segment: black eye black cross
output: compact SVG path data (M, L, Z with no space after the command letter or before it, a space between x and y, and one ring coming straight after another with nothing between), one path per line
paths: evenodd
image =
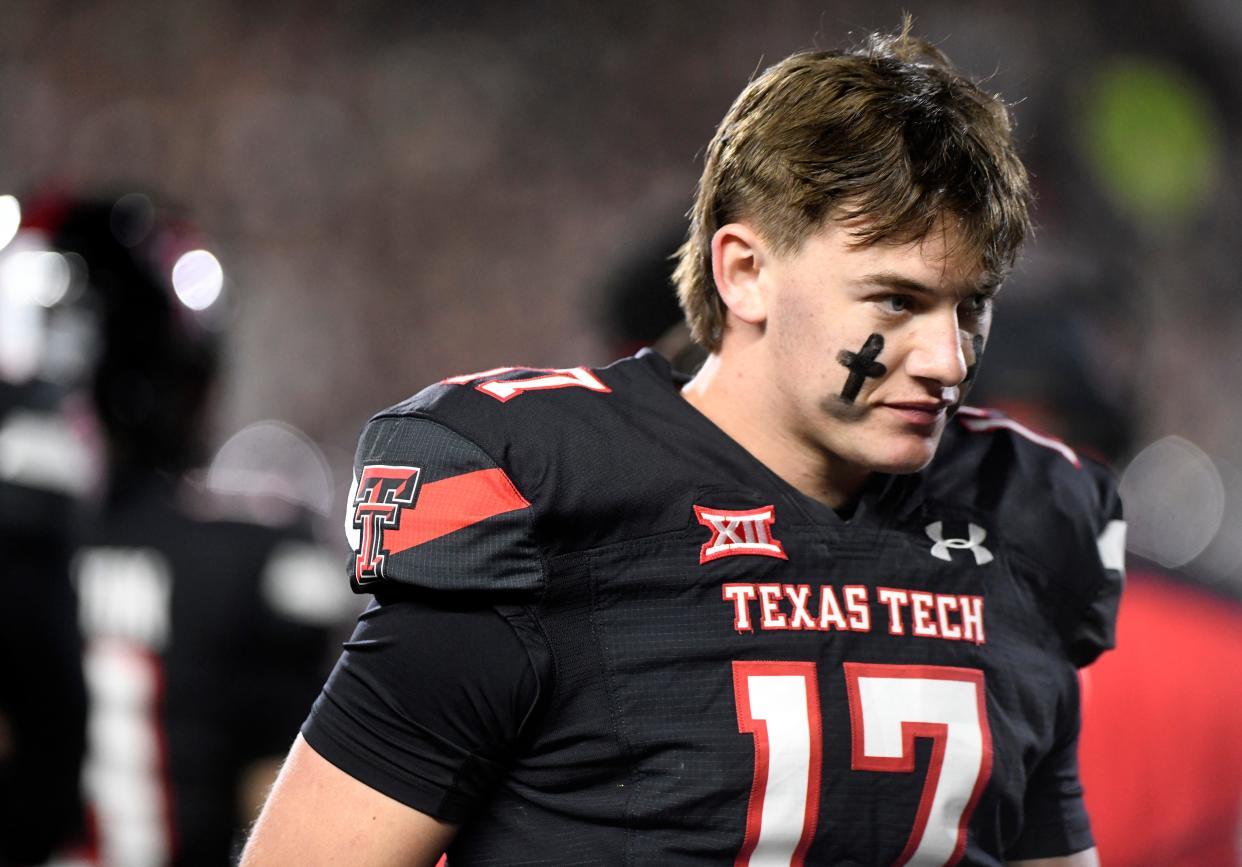
M859 352L841 351L838 355L838 361L850 371L840 396L845 403L852 403L859 393L866 378L876 378L884 376L888 370L885 365L875 360L884 348L884 340L881 334L873 333L866 340Z

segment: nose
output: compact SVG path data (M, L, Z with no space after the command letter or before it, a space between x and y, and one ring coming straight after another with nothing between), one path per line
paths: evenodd
M933 382L940 387L948 388L958 386L965 380L967 373L966 351L969 344L969 335L960 329L956 313L947 311L924 322L907 357L907 371L913 377Z

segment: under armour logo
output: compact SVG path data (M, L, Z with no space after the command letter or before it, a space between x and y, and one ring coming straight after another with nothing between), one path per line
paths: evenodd
M945 539L943 533L943 522L937 521L926 526L925 531L927 535L934 543L931 548L931 553L934 557L947 561L952 561L951 549L970 550L974 556L977 565L983 565L993 561L993 554L981 544L988 535L986 530L972 523L968 524L968 539L956 538Z
M723 557L737 555L757 555L788 559L780 542L771 535L771 527L774 522L774 505L751 510L718 510L695 505L694 510L699 523L710 529L713 535L700 549L700 564Z

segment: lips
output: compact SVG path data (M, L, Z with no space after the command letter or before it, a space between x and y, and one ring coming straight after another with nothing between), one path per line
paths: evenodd
M917 402L893 402L882 404L885 408L891 410L896 414L909 423L918 426L932 426L942 419L950 403L941 401Z

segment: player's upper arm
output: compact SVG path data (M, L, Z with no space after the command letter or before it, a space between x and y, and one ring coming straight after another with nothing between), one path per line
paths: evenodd
M553 679L552 659L537 627L525 610L474 608L469 600L389 587L361 618L302 730L305 739L321 757L365 784L411 807L446 822L463 822L488 799L537 722Z
M302 731L306 743L319 758L374 791L440 822L461 823L484 802L516 756L548 690L552 670L550 654L525 605L543 585L542 562L530 532L530 507L504 471L478 444L425 416L382 413L366 427L360 442L345 526L353 552L348 563L355 588L376 596L355 630ZM352 805L343 801L337 809L352 813Z
M347 864L374 867L385 865L434 865L454 835L455 827L423 814L359 782L318 755L299 734L247 844L241 860L242 867L258 867L296 864L310 866Z
M1010 867L1099 867L1099 860L1096 848L1092 848L1066 856L1025 860L1007 862Z
M1080 567L1081 574L1093 588L1087 599L1068 642L1069 657L1080 667L1090 664L1102 653L1115 645L1116 620L1125 577L1125 552L1126 524L1118 491L1110 473L1101 466L1088 462L1083 467L1084 473L1090 481L1085 487L1091 491L1094 508L1089 510L1089 532L1094 538L1094 546L1088 541L1080 547L1085 548L1086 556Z

